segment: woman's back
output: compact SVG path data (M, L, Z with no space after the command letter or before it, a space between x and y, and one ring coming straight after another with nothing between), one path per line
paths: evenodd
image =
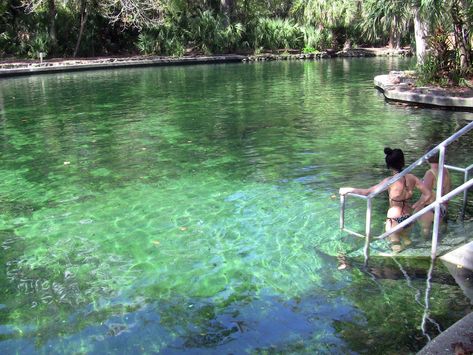
M412 197L414 188L416 184L415 177L411 174L407 174L391 185L388 190L390 203L391 206L397 206L401 205L403 207L407 205L408 200Z
M433 202L435 200L436 196L437 185L439 172L438 173L438 168L436 164L432 164L431 168L426 173L424 177L424 182L427 188L428 188L432 191L432 195L429 203ZM451 183L450 176L448 171L445 167L442 172L444 172L442 184L441 196L442 196L450 192L451 188Z

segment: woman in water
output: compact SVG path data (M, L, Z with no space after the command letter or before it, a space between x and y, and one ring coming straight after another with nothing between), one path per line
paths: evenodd
M430 169L425 174L423 180L424 185L432 192L432 196L426 204L427 205L435 201L436 197L437 179L439 175L438 162L439 164L439 155L438 153L428 159L428 163L430 164ZM433 210L421 216L419 219L420 224L421 224L424 237L429 237L431 233L431 228L434 218L434 210ZM448 171L444 166L443 171L443 177L441 191L441 196L443 196L451 191L451 179ZM440 222L445 221L447 216L448 205L448 201L440 205ZM429 151L433 149L433 146Z
M424 207L426 202L431 198L431 191L424 185L422 181L412 174L406 174L387 188L389 199L389 208L387 212L386 227L386 231L388 231L408 218L415 212ZM405 166L404 155L401 149L397 149L385 148L384 151L387 168L391 170L393 176L398 175ZM405 227L399 231L390 235L391 248L395 252L399 252L412 243L408 235L411 227ZM387 177L377 184L367 189L363 189L347 187L342 187L339 191L340 195L344 195L348 193L353 193L363 195L368 195L373 192L379 187L393 177ZM410 202L415 187L421 192L421 196L418 201L411 206Z

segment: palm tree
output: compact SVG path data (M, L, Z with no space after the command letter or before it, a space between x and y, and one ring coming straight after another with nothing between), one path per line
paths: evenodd
M442 28L447 32L453 33L455 39L454 44L455 50L459 59L458 65L461 73L465 73L470 70L471 62L469 33L473 6L470 0L416 0L413 5L415 15L414 19L416 39L416 51L418 61L421 65L426 54L427 47L426 40L429 36L432 29L438 27Z
M427 39L429 35L430 31L429 18L432 19L432 15L428 16L428 14L435 14L437 7L435 3L436 0L416 0L412 2L413 15L414 23L414 30L416 49L417 64L423 64L427 51ZM432 12L428 11L430 10L435 10Z
M471 63L469 32L468 14L472 12L473 8L470 1L462 0L451 0L451 14L455 39L455 43L460 57L460 61L459 65L462 73L466 72L470 69Z
M362 0L335 0L331 1L319 0L308 0L304 10L304 16L307 22L321 28L328 28L332 30L336 42L341 40L345 40L344 48L351 47L350 39L347 32L352 28L355 20L359 18L361 11Z
M455 0L444 1L438 0L413 0L409 1L389 0L382 1L370 0L364 0L363 5L364 19L362 23L362 27L365 33L372 37L376 37L380 33L389 33L389 44L394 47L399 47L401 34L407 30L412 22L414 25L414 31L417 62L422 65L428 49L428 39L434 27L440 20L443 14L448 13L450 8L450 2Z
M378 38L382 34L389 34L389 47L399 49L401 45L401 39L402 35L408 28L412 18L409 3L396 0L387 0L383 1L373 0L365 0L363 3L363 19L360 25L363 31L363 33L373 40Z

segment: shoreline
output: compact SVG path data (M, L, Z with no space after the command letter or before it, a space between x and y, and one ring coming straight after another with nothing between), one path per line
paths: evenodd
M412 52L408 49L397 50L385 48L362 48L336 52L332 50L314 53L303 53L283 50L269 53L253 54L246 54L202 55L177 57L161 56L114 56L87 58L55 58L43 60L37 59L10 59L0 60L0 78L25 75L31 75L72 71L104 69L132 67L155 66L201 64L223 63L230 62L249 62L283 60L317 60L340 57L344 58L355 57L363 57L388 56L392 57L411 56Z
M192 55L180 57L156 56L116 56L85 58L53 58L45 60L18 60L13 58L0 61L0 79L13 77L94 70L118 69L140 67L229 63L245 63L269 61L297 61L304 60L315 61L333 58L390 57L408 57L414 55L410 49L370 48L358 48L342 51L327 50L315 53L301 53L297 51L283 50L258 54L250 54L200 55ZM390 72L389 74L376 76L374 80L374 86L382 92L386 101L439 109L473 112L473 88L440 88L432 86L424 87L416 87L411 73L405 72Z
M121 68L134 67L157 66L185 65L196 64L204 64L232 62L240 62L246 57L237 55L229 55L227 56L214 56L182 57L177 58L169 57L147 57L143 56L135 57L105 57L97 59L70 59L60 60L54 59L40 62L36 61L32 62L20 61L16 62L0 63L0 78L19 76L44 74L64 72Z
M413 105L417 105L428 108L433 108L469 112L473 112L473 89L469 88L460 88L458 87L446 88L431 86L416 86L416 82L415 73L410 71L392 71L387 74L376 76L373 81L375 87L382 92L386 100L390 102L398 102Z

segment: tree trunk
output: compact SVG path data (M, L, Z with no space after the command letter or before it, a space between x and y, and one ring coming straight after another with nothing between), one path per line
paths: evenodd
M76 57L80 47L81 41L85 27L85 26L87 19L88 14L87 11L87 0L81 0L80 13L80 28L78 37L73 57Z
M343 47L343 51L346 51L352 49L352 43L350 39L351 38L347 38L344 43Z
M392 36L392 48L398 50L402 49L401 48L401 33L398 31L400 30L394 30Z
M427 47L426 39L428 35L428 26L426 22L422 18L420 14L420 8L415 6L414 11L414 27L415 33L416 55L418 64L422 64L426 55Z
M395 49L397 50L401 49L401 37L399 32L395 30L392 30L390 34L388 46L391 49Z
M401 34L399 28L398 22L398 18L395 14L394 16L390 33L389 44L389 48L395 49L398 50L401 48Z
M220 0L220 7L221 11L230 21L233 19L234 15L235 4L236 0Z
M471 64L470 49L468 38L469 36L467 31L465 31L463 18L462 20L461 16L465 10L462 6L463 5L461 1L453 1L451 9L451 14L454 28L455 46L456 51L460 54L460 71L463 73L467 72Z
M49 33L50 47L53 52L55 52L57 48L57 41L56 22L55 24L57 12L55 5L55 0L48 0L47 5L48 3L49 21Z

